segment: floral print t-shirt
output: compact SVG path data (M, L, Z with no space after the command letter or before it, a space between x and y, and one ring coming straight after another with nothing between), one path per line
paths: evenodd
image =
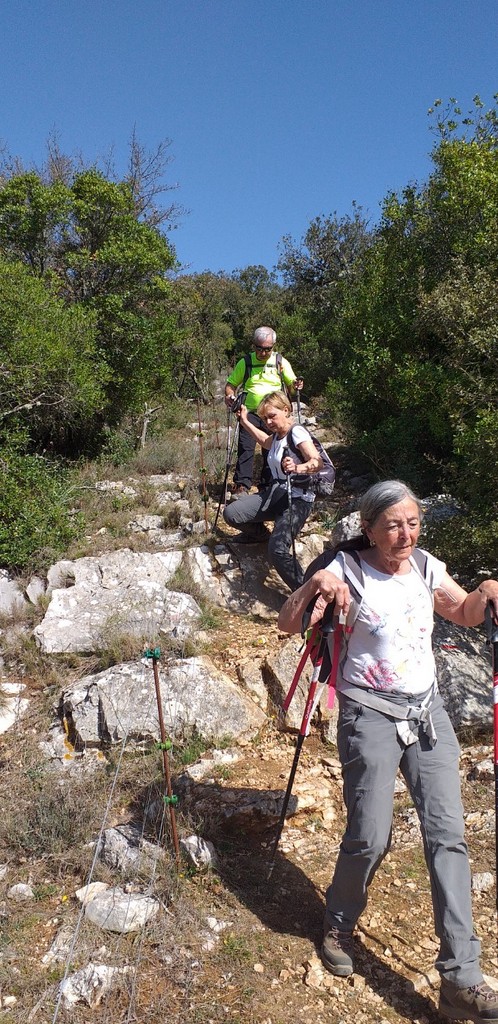
M348 641L347 653L341 665L342 677L346 683L374 689L378 692L416 695L424 693L431 687L435 677L435 663L432 650L433 612L432 596L424 579L412 563L410 572L404 575L389 575L378 571L362 559L361 564L364 577L364 594L359 613ZM428 579L432 579L432 589L437 589L446 570L445 564L428 554L429 564ZM340 578L344 578L344 561L340 552L327 568ZM341 689L341 680L336 688Z

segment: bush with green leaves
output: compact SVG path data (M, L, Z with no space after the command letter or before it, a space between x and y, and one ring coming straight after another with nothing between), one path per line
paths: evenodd
M66 550L70 542L78 535L81 525L78 515L71 512L72 487L67 472L59 465L40 456L26 453L19 438L17 443L9 442L0 447L0 565L11 570L42 568Z

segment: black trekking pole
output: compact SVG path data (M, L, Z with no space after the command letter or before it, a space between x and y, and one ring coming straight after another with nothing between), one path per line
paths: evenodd
M495 791L495 868L496 890L496 907L498 911L498 626L493 619L493 606L488 601L485 612L485 620L488 642L491 648L492 656L493 686L493 720L494 742L494 769Z
M238 411L244 402L247 392L241 392L234 401L231 407L227 411L227 437L226 460L225 474L222 486L221 494L212 530L216 529L218 520L222 505L226 505L228 475L229 475L232 459L233 452L240 428L239 420L237 419L232 435L231 426L232 421L231 418L232 414Z
M298 578L297 559L295 545L295 541L293 529L293 517L292 494L292 485L291 476L290 472L286 474L286 481L290 524L292 551L294 571L294 576L296 587L298 586ZM282 461L286 458L290 458L291 456L290 449L286 446L283 452Z
M297 414L298 424L301 424L301 408L300 389L296 389L296 396L297 410ZM297 378L297 382L301 382L304 379L300 377Z
M317 694L318 685L324 682L320 677L322 666L327 648L328 638L333 629L333 618L334 602L326 606L323 618L319 627L319 641L313 663L313 671L297 741L294 757L283 801L272 850L267 880L269 880L273 870L279 843L283 828L301 751L305 738L309 733L311 722L321 691Z

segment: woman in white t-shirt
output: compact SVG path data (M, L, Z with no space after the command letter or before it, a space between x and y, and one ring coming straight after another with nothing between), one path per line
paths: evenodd
M291 402L281 391L268 394L258 407L258 415L265 423L272 434L266 434L249 421L245 406L241 407L239 414L241 424L268 453L267 464L272 476L272 484L257 493L244 495L225 507L223 515L228 525L240 529L242 535L235 540L239 543L260 543L268 540L268 551L270 562L292 591L303 583L303 570L290 548L312 510L315 494L296 485L291 486L291 505L290 509L287 481L288 476L305 476L323 469L323 461L306 429L293 423ZM300 455L301 461L284 453L288 445L288 435L291 430L293 441ZM264 526L265 521L275 521L271 535Z
M360 508L362 535L356 544L348 544L317 571L288 599L279 616L279 627L288 632L301 632L303 613L315 599L311 622L320 621L327 603L335 601L336 611L348 615L352 626L337 685L339 703L338 748L342 766L347 822L331 884L327 891L322 961L331 974L346 976L353 972L353 929L366 906L368 889L375 873L390 848L395 778L400 768L419 816L431 886L435 926L440 945L436 966L441 976L440 1012L453 1019L470 1019L480 1024L498 1020L498 994L484 982L479 960L480 944L474 934L471 898L471 875L465 838L458 766L459 745L438 691L431 640L434 611L456 624L473 627L483 622L487 604L498 623L498 581L487 580L469 594L450 577L443 562L417 547L422 515L419 501L404 483L394 480L373 485L362 498Z

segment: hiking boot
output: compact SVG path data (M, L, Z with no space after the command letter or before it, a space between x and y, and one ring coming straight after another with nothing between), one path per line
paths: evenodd
M440 993L439 1012L453 1020L470 1020L480 1024L498 1021L498 993L485 982L468 987L459 988L454 984L442 978Z
M250 533L242 533L232 539L234 542L240 544L259 544L264 543L268 540L270 533L266 527L262 526L257 531Z
M249 490L243 485L236 485L231 491L231 501L237 500L239 498L249 493Z
M353 948L352 933L335 928L331 928L325 933L321 950L321 955L322 961L327 970L333 974L340 977L346 977L353 973L353 962L352 958Z

